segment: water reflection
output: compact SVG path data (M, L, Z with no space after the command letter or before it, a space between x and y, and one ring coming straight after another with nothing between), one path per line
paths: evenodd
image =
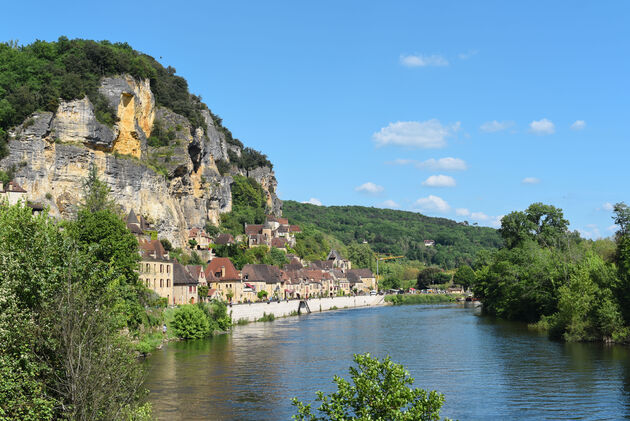
M395 361L405 364L420 387L439 390L447 396L442 415L460 419L617 419L630 415L630 357L627 348L594 344L567 344L549 341L541 334L527 330L526 326L476 316L473 310L455 306L403 306L328 312L237 327L233 333L208 340L172 343L146 360L150 369L147 382L155 412L161 419L274 420L290 419L293 412L290 402L292 396L312 402L316 390L333 391L332 375L346 375L353 353L368 352L380 356L390 354Z

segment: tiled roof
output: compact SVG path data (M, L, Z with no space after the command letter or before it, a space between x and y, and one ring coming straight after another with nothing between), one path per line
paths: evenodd
M271 246L277 248L285 248L287 243L286 239L282 238L276 238L273 238L271 242Z
M132 223L127 223L127 228L134 234L140 234L140 235L144 234L144 233L141 228L137 225Z
M165 258L166 252L164 248L159 240L152 240L148 241L144 240L139 242L139 246L140 250L143 255L149 255L153 254L155 258L160 259Z
M198 279L194 278L188 271L185 267L176 261L173 261L173 285L189 285L198 284Z
M233 237L231 234L223 233L224 234L219 234L214 240L214 244L221 245L234 244L235 242Z
M327 260L333 260L337 259L338 260L342 260L342 258L340 254L334 249L331 249L327 258Z
M293 258L290 262L284 266L285 271L298 270L303 268L303 266L299 260L295 258Z
M248 235L262 234L263 225L251 225L247 224L245 227L245 234Z
M289 223L287 218L278 218L278 222L282 225L288 225Z
M126 222L128 224L140 224L140 223L133 209L131 209L127 217Z
M210 262L206 268L205 272L206 278L210 280L209 273L213 274L217 277L219 281L235 281L240 280L240 276L238 272L229 258L216 257ZM221 276L222 268L225 268L225 276Z
M14 181L10 181L5 185L4 186L4 192L27 193L26 192L26 190L22 188L19 184Z
M203 273L203 269L201 265L187 265L186 267L190 273L195 279L199 279L201 273Z
M297 225L291 225L289 230L291 231L289 232L300 232L302 231L300 227Z
M242 268L242 273L243 279L252 282L262 282L271 283L280 282L282 279L282 273L277 267L269 265L261 264L247 264Z
M333 262L331 261L312 261L310 265L310 268L315 269L325 270L334 268L333 267Z

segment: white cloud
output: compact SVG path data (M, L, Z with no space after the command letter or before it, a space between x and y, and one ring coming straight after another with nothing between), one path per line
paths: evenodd
M439 197L434 195L430 195L427 197L418 199L414 204L416 206L421 210L430 212L434 212L445 213L449 211L450 207L446 201Z
M543 119L537 121L535 120L530 123L530 132L539 135L549 135L555 133L555 127L554 123L544 117Z
M619 228L619 226L615 224L614 224L607 227L607 231L614 232L616 232Z
M539 178L533 177L526 177L522 180L522 184L536 184L540 183L541 180Z
M322 206L322 202L318 199L314 198L311 198L307 201L301 203L304 203L311 204L319 206Z
M419 168L424 168L432 170L443 170L448 171L467 170L467 165L464 160L457 158L447 157L445 158L441 158L437 160L433 158L427 160L423 162L418 163L417 166Z
M471 219L479 221L487 221L491 219L491 217L482 212L474 212L470 215Z
M421 185L432 187L452 187L456 186L456 182L454 178L450 176L442 175L432 175L425 180Z
M384 187L371 182L367 182L355 188L355 191L367 193L372 194L377 194L383 191Z
M573 130L576 131L583 130L586 126L586 122L583 120L577 120L569 127Z
M416 54L414 55L400 55L400 62L402 66L409 67L426 67L433 66L440 67L449 66L449 61L440 55L428 55Z
M501 220L504 216L505 215L500 215L495 217L494 217L490 225L495 228L500 228L501 226Z
M467 208L459 208L455 210L456 215L461 216L467 216L471 213L470 212Z
M602 237L599 228L594 224L587 224L585 229L578 229L579 233L584 237L590 239L597 239Z
M446 138L453 136L460 128L460 122L449 125L442 125L436 118L422 122L414 121L390 123L387 127L382 128L379 132L373 134L373 140L376 142L377 146L392 145L422 148L440 148L446 146Z
M483 123L480 127L481 132L492 133L502 131L508 129L514 125L514 121L500 121L495 120Z
M398 159L386 162L386 164L395 165L413 165L419 169L427 169L437 171L456 171L465 170L468 168L466 162L459 158L446 157L438 159L432 158L424 161L420 161L408 159Z
M388 208L399 208L400 206L399 204L392 200L387 200L382 203L382 205L383 207Z
M602 205L602 209L606 211L613 211L614 207L610 202L607 202Z
M465 53L462 53L458 54L459 59L462 60L467 60L478 54L478 50L469 50Z

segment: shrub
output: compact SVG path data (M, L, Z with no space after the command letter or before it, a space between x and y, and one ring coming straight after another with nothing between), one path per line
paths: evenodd
M207 337L210 333L210 323L204 311L200 307L193 305L184 305L175 310L173 317L172 326L176 335L180 338L187 339L197 339Z
M393 363L389 357L379 360L367 354L354 354L354 362L359 367L350 367L349 371L352 383L336 375L333 380L339 390L329 395L325 395L321 392L317 392L317 401L322 403L316 410L322 416L316 416L312 411L311 405L306 405L294 398L292 404L296 407L298 412L293 419L300 420L440 420L439 413L445 397L435 391L428 392L419 388L412 388L414 380L402 365Z
M272 313L266 314L268 313L264 312L262 317L258 319L258 322L267 322L274 321L275 319L275 315Z

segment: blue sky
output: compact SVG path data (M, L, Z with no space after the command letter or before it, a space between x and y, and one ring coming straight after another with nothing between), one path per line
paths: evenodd
M630 2L498 2L418 2L316 1L144 2L24 1L4 4L0 39L29 43L36 39L54 40L61 36L123 41L173 67L189 81L189 85L245 144L264 151L274 164L281 198L335 205L352 204L414 210L431 215L495 227L500 216L538 201L561 207L574 228L591 238L613 234L610 205L620 201L630 202L628 160L630 156Z

